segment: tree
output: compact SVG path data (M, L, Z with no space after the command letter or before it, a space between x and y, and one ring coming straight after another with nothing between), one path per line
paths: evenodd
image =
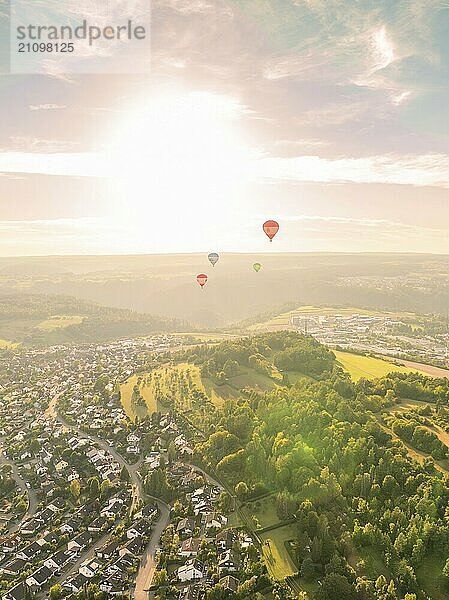
M321 586L315 595L314 600L337 600L357 600L357 593L354 587L344 576L334 573L333 573L326 576L323 581Z
M63 595L63 589L61 585L59 584L55 584L50 588L49 592L49 596L51 600L59 600Z
M89 496L94 499L98 499L100 495L100 483L98 477L94 476L94 477L89 478L88 482L89 492Z
M73 479L70 483L70 492L75 501L78 501L80 496L81 488L81 487L80 483L78 479Z
M172 463L176 460L177 456L177 448L176 444L172 441L169 445L167 451L168 463Z
M100 488L100 492L101 498L105 498L107 497L109 493L111 488L111 484L109 480L107 479L106 479L102 481Z
M300 573L301 577L303 577L308 580L309 580L313 578L315 574L315 572L312 560L310 556L307 556L303 561L301 566Z
M247 485L245 482L241 481L242 482L237 483L235 487L235 492L237 496L241 497L246 496L249 490Z
M223 586L221 584L217 584L209 590L206 595L206 599L209 600L225 600L227 597L227 593Z
M129 472L125 464L123 466L120 473L120 478L122 482L129 483L130 481L130 477Z

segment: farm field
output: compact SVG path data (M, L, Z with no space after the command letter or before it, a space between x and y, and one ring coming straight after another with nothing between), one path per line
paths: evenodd
M404 366L400 366L384 360L377 358L350 353L334 350L337 360L350 375L353 380L357 381L362 378L372 379L384 376L391 372L406 373L416 372L418 370Z

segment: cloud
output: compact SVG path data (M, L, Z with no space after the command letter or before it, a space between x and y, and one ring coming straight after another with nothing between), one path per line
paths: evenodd
M5 152L0 154L0 173L16 173L39 174L78 177L106 177L111 174L111 169L107 164L105 157L96 153L56 153L12 152Z
M265 157L259 161L258 172L261 178L276 180L305 181L328 183L341 183L345 182L399 184L417 186L432 186L449 188L449 156L445 154L428 154L418 156L410 155L400 156L394 155L376 156L361 158L350 158L330 159L317 156L302 156L289 158Z
M48 110L58 110L67 109L66 105L62 105L47 103L49 104L45 104L31 105L29 107L31 111Z
M436 187L449 188L449 155L443 154L409 155L389 155L358 158L347 157L334 159L311 155L287 157L264 155L254 148L241 175L257 181L287 181L329 183L343 183L350 182L359 183L396 184L426 187ZM31 152L5 152L0 155L0 173L21 173L76 177L116 177L117 156L91 152L80 153L52 152L45 153Z

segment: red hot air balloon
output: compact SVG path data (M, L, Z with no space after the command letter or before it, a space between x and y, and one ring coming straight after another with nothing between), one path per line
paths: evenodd
M203 274L199 274L198 276L197 274L197 280L202 289L206 283L208 279L207 275Z
M279 225L276 221L272 220L267 220L263 225L263 229L265 233L271 242L274 237L277 233L279 229Z

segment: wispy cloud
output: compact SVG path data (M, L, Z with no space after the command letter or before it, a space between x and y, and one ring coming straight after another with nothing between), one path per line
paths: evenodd
M60 105L52 103L48 103L46 104L30 105L29 107L31 111L50 110L62 110L68 107L65 106L67 105Z
M395 155L377 156L362 158L350 158L330 159L317 156L302 156L291 158L264 158L259 161L259 175L263 178L276 180L308 181L326 183L341 183L345 182L368 183L400 184L416 186L432 186L449 188L449 156L444 154L430 154L417 156L399 156Z
M78 177L106 177L110 175L112 170L107 164L106 160L102 155L95 153L61 153L8 152L0 154L0 173L20 173Z

